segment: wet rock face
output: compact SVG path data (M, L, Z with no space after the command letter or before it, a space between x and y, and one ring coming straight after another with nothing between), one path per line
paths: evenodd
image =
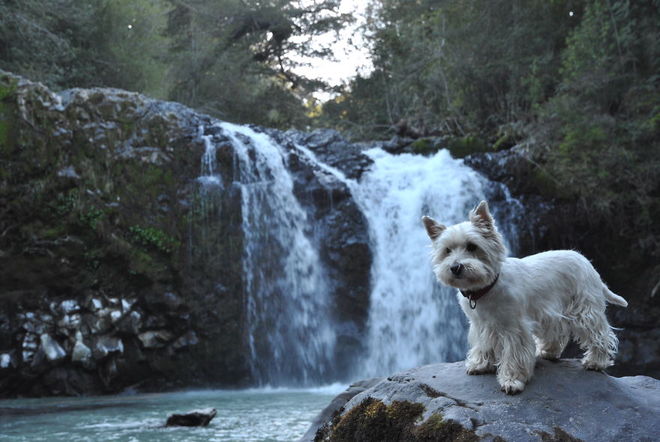
M509 396L501 392L494 375L469 376L465 372L464 362L436 364L414 369L391 376L362 391L357 391L348 402L336 399L334 413L327 409L322 414L327 418L309 430L303 440L331 441L358 440L499 440L533 441L538 440L651 440L660 430L660 423L650 417L660 413L660 381L646 376L615 378L601 373L584 371L577 360L563 360L555 363L543 360L538 362L534 377L521 395Z
M197 220L199 160L205 148L197 130L211 120L175 103L158 102L134 93L105 89L73 89L57 95L40 85L0 71L0 282L0 396L107 393L135 385L145 389L161 389L170 386L209 382L213 372L216 381L231 378L231 383L246 376L241 329L205 313L219 310L241 322L240 279L234 278L230 291L213 294L213 300L198 293L209 294L207 281L188 269L199 268L203 257L188 251L195 243L189 234ZM206 341L219 335L233 344L216 348ZM224 260L240 261L240 253L234 250L222 256ZM185 376L191 368L199 370L200 377ZM240 230L240 211L239 218L227 222ZM229 197L221 201L226 207L237 203Z
M327 129L319 129L310 133L295 131L288 131L284 133L273 131L272 134L274 138L281 142L287 142L300 144L311 150L322 162L340 170L345 174L347 178L356 179L360 177L368 168L373 162L370 158L362 154L362 152L366 146L356 143L350 143L341 136L338 131Z

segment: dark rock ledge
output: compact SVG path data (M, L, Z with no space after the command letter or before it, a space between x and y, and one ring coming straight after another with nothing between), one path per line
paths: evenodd
M347 440L378 441L452 440L469 441L484 440L539 441L652 441L660 434L660 381L644 376L616 378L602 373L584 371L577 360L562 360L556 363L539 361L533 378L523 393L516 396L507 396L500 391L494 375L466 376L463 362L434 364L409 370L376 382L370 381L367 386L358 383L334 400L304 436L302 441L343 441Z

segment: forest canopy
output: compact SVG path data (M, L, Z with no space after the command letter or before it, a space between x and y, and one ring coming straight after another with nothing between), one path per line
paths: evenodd
M396 134L413 138L444 137L446 145L462 155L526 145L535 168L532 178L537 189L551 197L576 199L624 235L634 235L642 251L660 255L656 223L660 216L660 135L660 0L370 0L365 24L359 29L373 61L373 68L335 90L318 79L301 76L296 69L301 55L322 59L330 57L331 50L310 44L320 35L337 32L355 20L339 10L340 0L7 0L0 3L0 67L57 88L107 86L127 89L178 101L225 120L283 128L332 127L355 139L388 139ZM333 92L334 98L322 104L312 98L312 92Z

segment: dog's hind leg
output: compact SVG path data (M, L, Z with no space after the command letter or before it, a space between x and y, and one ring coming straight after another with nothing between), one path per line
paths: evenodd
M609 366L613 365L613 359L617 351L618 345L618 339L614 333L607 320L604 311L600 311L590 308L586 308L579 312L575 317L572 329L574 335L578 343L585 353L581 362L584 368L590 370L603 370Z
M553 320L542 323L542 328L536 332L537 355L544 359L555 361L559 359L570 339L570 329L564 321L560 320Z
M532 376L536 360L535 355L535 345L533 337L530 331L526 327L513 330L507 330L500 333L501 351L500 361L497 372L497 378L502 390L509 394L515 394L521 392L524 388L526 384Z

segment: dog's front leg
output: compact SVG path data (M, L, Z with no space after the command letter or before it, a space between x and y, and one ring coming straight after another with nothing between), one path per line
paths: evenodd
M492 342L492 338L493 334L485 333L483 329L479 327L471 321L468 334L468 341L470 348L467 354L466 361L466 370L468 375L478 375L496 372L496 362L494 352L496 342Z
M526 384L532 376L535 364L535 343L532 335L530 331L524 328L516 328L516 329L500 331L499 336L501 347L501 352L500 361L497 372L497 378L502 390L509 394L517 394L524 390Z

